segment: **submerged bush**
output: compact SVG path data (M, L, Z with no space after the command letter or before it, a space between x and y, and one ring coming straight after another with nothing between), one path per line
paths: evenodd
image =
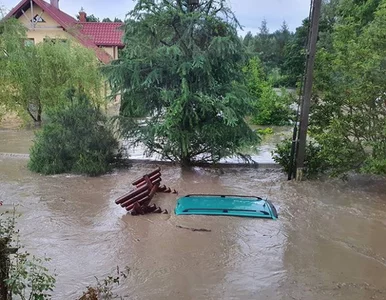
M79 100L67 107L60 109L56 109L48 113L48 121L36 135L34 143L30 151L30 161L28 165L30 170L47 175L63 173L71 173L86 174L92 176L96 176L107 172L111 170L111 164L115 158L115 152L118 146L118 143L107 123L107 118L100 110L94 107L86 100Z
M306 152L304 164L304 175L307 177L313 177L317 175L326 171L328 167L328 165L326 161L321 154L322 149L320 145L311 141L310 140L306 146ZM281 166L282 166L284 172L288 173L290 169L291 163L291 153L292 141L287 139L282 141L276 145L276 149L272 152L273 160ZM295 159L293 162L292 170L296 169L295 168Z

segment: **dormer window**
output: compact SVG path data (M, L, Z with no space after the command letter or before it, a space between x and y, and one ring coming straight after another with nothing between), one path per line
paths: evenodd
M38 13L32 20L32 22L37 23L45 23L45 21Z

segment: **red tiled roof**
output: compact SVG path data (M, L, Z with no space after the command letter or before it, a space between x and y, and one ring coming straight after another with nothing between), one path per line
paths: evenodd
M75 24L77 21L76 19L55 7L48 3L43 0L33 0L33 2L37 5L43 10L47 12L55 21L65 29ZM30 7L30 1L28 0L22 0L21 2L8 13L6 17L10 17L14 16L18 18L18 17L22 15L21 9L22 9L26 6Z
M118 46L123 47L124 45L122 41L123 35L123 29L121 29L123 23L107 22L77 22L81 27L80 32L84 35L89 37L98 46Z
M97 46L115 46L122 47L124 46L122 42L123 31L118 29L123 23L87 23L78 22L76 19L48 3L43 0L31 0L55 20L65 30L76 38L86 47L91 48L95 51L98 58L104 63L108 63L113 59L107 52ZM22 14L21 9L27 9L30 4L30 0L23 0L7 14L6 18L14 16L18 19Z

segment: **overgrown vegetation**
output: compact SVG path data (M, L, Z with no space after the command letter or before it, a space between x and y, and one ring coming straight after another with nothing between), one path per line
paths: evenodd
M110 171L113 163L118 146L118 143L109 126L107 118L99 109L91 104L85 96L79 96L71 95L69 105L49 110L48 115L48 120L43 126L42 130L37 132L35 140L30 152L30 160L28 165L31 170L45 175L63 173L75 173L86 174L92 176L96 176Z
M322 148L322 155L332 168L332 175L344 174L350 171L362 172L376 174L386 174L386 100L385 96L386 76L386 39L383 33L386 22L386 2L379 0L363 1L345 0L338 3L332 28L327 37L333 43L327 43L324 38L320 40L315 78L316 82L310 130L314 137Z
M0 67L2 76L0 82L0 105L5 107L10 111L17 112L22 118L29 118L40 125L45 108L59 106L66 101L66 92L70 89L74 89L79 93L84 93L95 103L101 103L102 84L103 80L99 71L99 64L92 50L68 41L64 43L48 39L44 42L36 45L26 44L26 28L17 19L0 19Z
M304 177L312 178L318 175L327 171L330 167L327 163L322 154L322 150L321 146L316 143L310 140L306 146L306 152L304 166ZM287 139L280 142L272 153L273 157L273 160L281 166L282 166L284 172L288 174L290 170L294 171L296 168L295 160L292 161L292 167L291 164L291 154L292 140Z
M250 94L253 100L253 112L251 118L252 123L258 125L276 125L278 126L289 125L291 120L293 120L295 113L291 106L295 101L293 95L283 89L279 93L275 91L270 81L266 77L263 68L259 59L256 57L249 61L243 70L246 77L247 86Z
M114 290L114 288L120 285L122 281L127 279L130 273L130 268L126 267L124 271L120 271L119 267L117 267L117 272L114 276L110 275L101 281L96 277L96 286L87 286L87 291L83 293L83 296L78 300L97 300L102 299L106 300L131 298L129 296L125 297L123 296L119 296Z
M16 214L14 210L7 214L0 214L0 243L5 241L5 247L8 249L14 248L19 250L9 259L9 253L2 251L0 254L0 260L6 260L6 263L0 263L1 268L0 270L1 274L0 279L5 279L5 283L7 287L7 295L1 295L5 300L15 298L23 300L38 300L51 299L51 294L55 285L56 280L45 265L50 260L47 258L42 259L22 251L22 246L20 242L18 231L16 228Z
M288 86L282 71L283 66L289 58L287 49L288 45L293 39L293 33L290 32L287 25L284 21L281 28L270 34L266 20L263 20L262 24L261 24L259 33L254 36L249 32L244 38L243 42L253 56L257 57L261 60L264 72L266 74L274 79L273 83L275 87Z
M125 25L125 48L121 57L106 69L115 93L123 91L120 123L123 136L135 139L133 143L144 142L148 154L158 153L164 158L186 165L199 161L216 162L223 158L237 153L240 147L258 142L256 134L249 128L244 119L252 110L252 102L245 87L243 74L241 70L245 62L245 50L237 34L238 22L224 0L202 0L198 7L190 6L187 1L166 1L138 0L133 11L129 13ZM141 114L147 118L138 122L137 115Z
M316 157L311 159L319 162L317 170L326 171L332 176L344 176L351 172L377 174L386 175L386 107L385 103L386 69L384 57L386 57L386 39L382 34L386 21L386 2L382 0L359 1L353 0L332 0L324 2L320 24L320 29L315 74L315 82L309 129L312 138L316 141L318 151L308 154ZM298 28L292 48L294 60L288 64L288 70L298 70L296 66L301 67L301 55L296 55L306 39L307 34L308 20L304 20L302 27ZM289 156L289 148L280 144L276 152L276 158L283 165L288 164L284 158Z
M268 127L268 128L261 129L257 129L257 133L262 136L270 135L274 134L274 130L272 128Z

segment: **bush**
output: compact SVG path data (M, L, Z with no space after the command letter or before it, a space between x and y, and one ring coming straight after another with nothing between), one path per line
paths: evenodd
M35 300L52 299L51 294L55 286L56 280L56 275L51 275L48 268L44 265L51 259L47 258L39 258L31 255L27 252L22 252L23 245L20 244L20 240L19 231L16 225L17 217L15 206L12 211L0 214L0 258L1 262L0 275L0 280L3 280L7 287L7 298L4 294L5 299L26 299ZM13 253L12 257L9 256Z
M274 130L272 128L268 127L264 129L260 128L255 131L261 136L271 135L274 134Z
M262 90L261 96L256 102L255 107L256 113L252 117L252 122L257 125L273 125L280 126L289 125L294 116L294 112L289 105L295 102L291 94L283 89L281 90L280 94L275 91L270 85L265 85Z
M309 141L306 147L306 152L304 166L304 176L309 178L317 175L324 172L328 169L328 165L326 161L321 154L322 148L317 144L311 141ZM284 172L288 173L290 169L290 159L292 143L292 140L284 140L277 144L276 149L272 151L273 159L275 162L282 166ZM295 170L295 159L293 162L292 170Z
M111 170L111 164L115 158L114 154L118 146L118 143L107 123L107 118L102 114L100 110L95 108L86 100L73 102L68 108L56 109L48 113L48 121L37 134L33 145L30 151L30 161L28 166L31 171L41 173L46 175L64 173L77 173L95 176L105 173Z
M95 286L88 286L87 291L83 293L82 297L78 300L94 300L103 299L107 300L114 299L124 299L121 297L114 291L115 287L119 286L123 280L127 279L131 271L129 267L126 267L124 271L120 271L119 267L117 267L117 275L111 275L101 281L97 277L96 280L97 282Z
M295 101L292 94L283 89L278 94L274 89L272 83L274 84L280 79L280 74L278 70L274 70L270 75L268 80L267 80L259 59L256 57L249 61L247 65L242 69L245 75L246 83L249 93L253 100L253 111L251 116L252 123L258 125L274 125L281 126L290 124L291 119L293 119L295 112L290 107Z

